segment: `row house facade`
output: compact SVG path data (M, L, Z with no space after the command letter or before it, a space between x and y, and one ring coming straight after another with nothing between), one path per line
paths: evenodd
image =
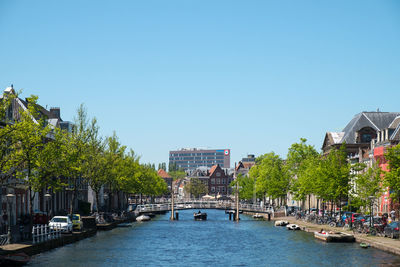
M228 196L231 192L230 184L233 180L233 176L229 169L223 168L218 164L214 165L210 168L204 166L196 168L196 169L189 172L186 178L186 183L193 179L197 179L206 186L208 190L208 194L214 196Z
M43 217L49 213L49 216L58 215L65 215L69 209L72 199L72 189L68 186L57 192L51 190L47 191L44 189L38 193L30 192L22 179L9 178L1 184L0 197L1 204L0 229L4 232L9 220L12 226L25 221L30 212L29 208L30 204L31 194L35 195L33 201L34 223L44 223L47 221ZM60 108L54 106L48 110L39 105L39 116L45 119L47 124L54 128L60 128L67 131L72 131L73 125L71 122L62 120L61 115ZM17 122L20 118L20 111L26 111L28 108L28 100L17 97L15 97L5 115L5 120L0 122L0 127ZM79 201L86 202L92 200L91 207L95 198L89 194L92 192L86 183L82 181L78 190L77 202L74 204L77 209ZM0 101L3 101L6 96L12 94L16 95L14 88L12 86L5 89L0 96ZM15 196L9 204L6 195L10 193ZM39 119L32 116L32 119L36 124ZM69 184L69 178L63 178L65 183ZM51 136L49 136L47 142L51 142Z
M388 163L384 156L386 152L387 148L398 145L400 142L400 116L397 116L390 125L386 128L378 131L376 139L371 140L371 149L370 153L372 157L371 163L375 163L385 172L389 170ZM378 201L378 213L389 213L390 211L395 209L393 204L390 198L390 188L385 188L384 192Z
M399 133L400 113L396 112L383 112L377 111L375 112L363 112L356 114L341 132L327 132L325 136L322 148L323 154L328 154L334 148L339 148L344 143L346 146L346 150L349 162L354 163L364 163L369 167L376 163L384 170L387 170L387 163L383 156L386 148L398 143ZM386 212L390 209L389 196L389 190L381 198L376 200L375 213L381 213Z

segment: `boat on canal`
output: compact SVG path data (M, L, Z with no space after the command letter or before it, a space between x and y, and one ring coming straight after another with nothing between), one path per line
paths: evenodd
M149 216L145 215L141 215L137 217L136 220L136 221L141 222L146 221L150 221L151 218Z
M314 232L314 237L320 240L327 242L346 242L346 243L350 242L354 242L355 240L354 236L350 234L339 232L335 232L331 231L327 232L325 231L321 231L319 232Z
M277 221L275 221L275 226L285 226L289 224L289 222L287 221L281 220L283 221L279 220Z
M0 256L0 266L21 266L25 265L30 261L30 257L27 254L23 253L17 253L13 254L5 255Z
M286 225L286 228L289 230L300 230L301 229L299 225L295 224L290 224Z
M194 213L194 220L207 220L207 213L202 213L200 210L198 213Z
M252 216L254 219L264 219L264 216L261 214L257 214L259 213L255 214Z

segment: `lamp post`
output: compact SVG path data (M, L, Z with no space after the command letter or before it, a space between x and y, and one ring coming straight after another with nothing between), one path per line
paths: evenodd
M49 201L51 198L51 196L48 191L47 191L45 195L44 195L46 202L46 210L47 222L48 224L49 218Z
M14 198L15 196L14 194L10 193L9 193L6 195L9 208L9 214L8 219L9 217L8 221L9 219L8 228L8 243L11 243L11 214L12 210L11 206Z
M370 201L370 226L371 228L373 224L372 223L373 218L372 209L374 196L370 196L368 197Z
M174 182L172 182L171 193L171 213L170 220L175 220L174 213Z

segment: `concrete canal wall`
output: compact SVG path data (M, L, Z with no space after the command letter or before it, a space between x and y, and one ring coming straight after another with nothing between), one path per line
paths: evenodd
M59 238L36 244L18 243L5 245L0 247L0 255L3 255L19 253L25 253L31 256L37 254L59 247L82 240L83 239L96 235L98 230L109 230L113 229L119 225L119 224L132 222L136 219L117 220L111 223L101 224L96 224L95 217L84 217L82 218L84 230L80 232L74 232L70 234L64 234Z

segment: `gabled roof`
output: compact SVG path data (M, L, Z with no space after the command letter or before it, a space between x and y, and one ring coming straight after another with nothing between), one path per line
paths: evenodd
M389 139L392 140L400 140L400 116L397 116L391 124L390 123L389 129L395 129L391 135Z
M348 144L352 144L356 143L356 132L365 127L370 127L377 131L387 128L400 113L388 112L362 112L354 116L354 117L347 125L343 130L344 134L343 138L342 138L341 142L345 142Z
M255 162L244 162L243 164L244 168L245 168L249 169L255 165Z
M159 169L157 172L158 175L162 178L171 178L171 176L164 170L163 169Z
M323 148L329 146L337 144L341 144L342 142L343 137L345 133L343 132L327 132L325 136L323 144Z
M218 169L216 168L220 168L219 165L213 165L210 170L210 175L208 176L212 176L212 174Z
M240 160L236 166L236 169L235 170L237 171L241 168L245 168L242 162Z
M400 116L397 116L388 127L390 129L395 129L399 126L400 122Z

